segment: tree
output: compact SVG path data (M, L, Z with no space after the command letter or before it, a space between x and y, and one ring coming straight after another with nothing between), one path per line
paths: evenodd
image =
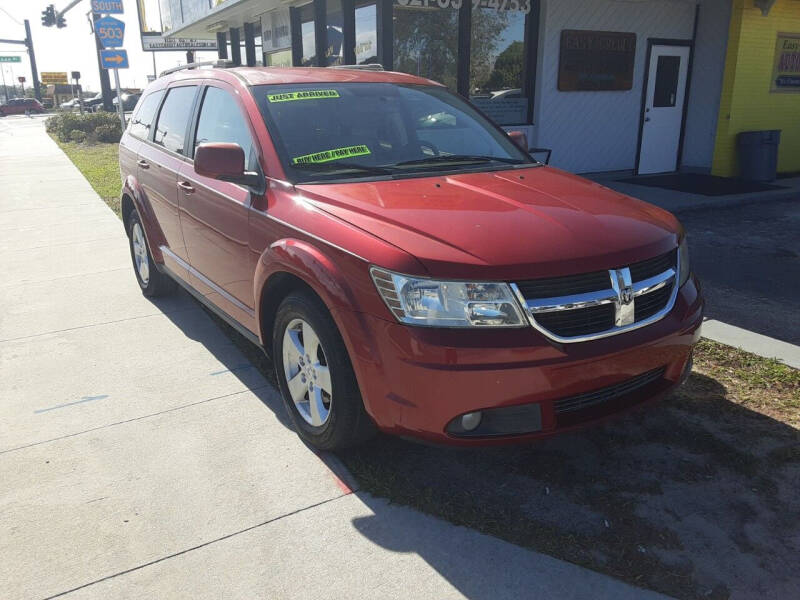
M524 57L523 53L524 47L522 42L518 41L514 41L498 56L493 69L485 85L486 88L494 90L512 88L517 88L521 86L520 82L523 66L523 61Z
M510 12L484 8L473 9L470 47L470 89L471 93L477 87L483 88L490 75L494 63L498 56L498 51L497 47L504 30L507 28L510 18Z

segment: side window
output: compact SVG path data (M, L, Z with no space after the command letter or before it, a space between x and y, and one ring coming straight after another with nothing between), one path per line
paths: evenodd
M151 127L154 120L155 114L164 92L163 90L159 90L145 97L132 119L129 131L130 134L141 139L148 139Z
M238 105L232 96L224 90L216 87L207 87L203 101L196 132L194 145L195 150L199 144L210 142L218 142L235 143L242 147L248 164L248 168L254 168L255 153L250 130Z
M173 152L185 155L184 142L192 106L197 86L185 86L170 89L159 113L155 131L154 142Z

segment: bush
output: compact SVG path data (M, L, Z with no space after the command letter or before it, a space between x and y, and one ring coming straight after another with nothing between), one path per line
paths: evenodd
M50 117L46 122L46 128L49 133L56 135L61 142L71 141L73 132L78 131L85 133L85 138L91 141L114 142L119 141L122 132L118 114L100 111L95 113L87 113L82 116L78 113L66 112Z
M119 142L121 136L120 125L118 122L114 125L101 125L96 128L94 133L96 140L100 142L113 143Z
M46 131L49 133L57 133L59 125L59 119L57 114L56 116L52 116L47 118L45 122Z
M70 132L68 137L69 141L76 142L84 142L87 138L87 134L83 131L75 129Z

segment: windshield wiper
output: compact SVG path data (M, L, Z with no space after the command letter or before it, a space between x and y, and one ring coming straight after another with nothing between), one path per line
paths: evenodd
M466 162L481 163L497 161L498 162L512 164L522 164L527 162L519 159L481 155L453 154L451 155L439 155L418 159L399 162L395 166L419 165L440 163L445 162Z
M321 163L295 163L291 165L293 168L306 169L311 169L323 171L340 170L355 170L369 174L386 175L395 173L391 168L356 164L358 163L336 161Z

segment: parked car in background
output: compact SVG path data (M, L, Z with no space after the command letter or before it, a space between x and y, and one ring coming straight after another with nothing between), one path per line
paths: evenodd
M282 398L300 436L319 449L335 449L359 443L377 431L460 445L530 440L572 430L664 396L691 373L693 346L699 339L704 303L690 266L684 229L671 213L533 160L522 132L506 133L459 96L428 80L405 74L326 68L224 68L174 71L147 88L120 142L121 207L137 282L147 297L167 293L178 283L272 357Z
M9 100L9 102L0 106L0 116L4 116L18 114L35 113L40 114L46 111L43 106L38 100L31 98L19 98Z
M99 93L91 98L84 100L84 109L88 112L96 112L103 109L103 102L102 93ZM112 92L112 103L116 98L116 94Z
M59 107L62 110L70 110L78 108L79 104L79 98L73 98L60 104Z
M128 93L124 93L123 91L122 95L123 107L123 111L132 111L142 94ZM115 110L119 102L117 96L113 99L113 103Z

